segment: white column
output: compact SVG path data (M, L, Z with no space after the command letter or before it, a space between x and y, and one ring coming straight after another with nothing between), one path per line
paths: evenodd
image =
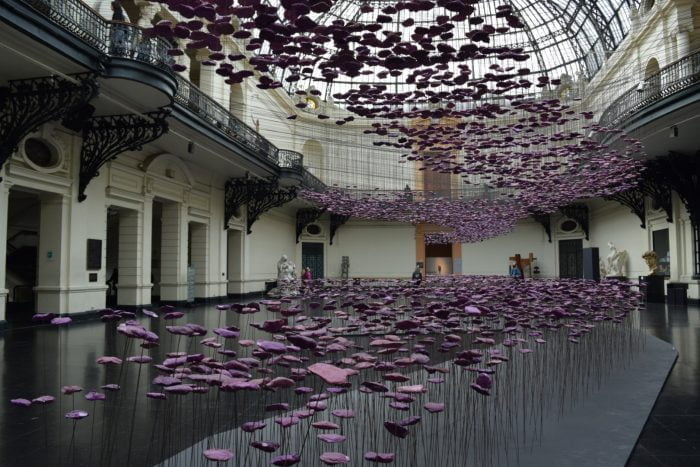
M70 312L67 305L68 286L67 282L70 259L69 248L69 230L68 215L70 200L68 196L54 195L41 196L38 261L37 268L37 285L34 290L37 294L37 313L65 313Z
M144 290L141 299L142 303L150 304L153 286L152 275L152 254L153 210L153 196L147 195L144 199L142 216L143 240L142 265Z
M8 219L9 197L10 185L6 180L0 183L0 323L6 320L6 304L8 293L6 286L6 253L7 235Z
M676 34L677 54L677 59L680 59L686 56L690 53L690 35L689 31L685 30L681 30Z
M200 65L200 79L199 86L201 90L227 109L229 107L230 91L230 87L225 83L224 78L215 72L216 68L215 66ZM198 53L197 60L201 62L208 59L208 53Z
M117 304L122 305L138 306L150 304L150 293L151 289L150 274L146 277L144 269L144 256L147 249L144 240L144 212L135 210L121 209L119 215L119 246L118 269L118 295Z
M187 272L188 234L188 223L186 222L187 210L186 206L180 203L164 203L162 211L161 265L160 297L161 301L185 301L187 297Z
M206 224L191 222L189 226L191 234L191 265L195 271L195 298L206 298L210 296L208 289L209 281L209 254L208 227Z

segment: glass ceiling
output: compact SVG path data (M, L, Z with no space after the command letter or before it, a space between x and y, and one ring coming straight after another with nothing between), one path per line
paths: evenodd
M476 11L470 18L480 17L484 20L483 24L472 25L467 21L453 23L452 36L444 40L456 49L472 41L466 35L473 28L480 28L485 24L502 25L502 20L496 17L497 6L510 5L526 28L514 29L495 35L489 47L505 46L522 48L530 57L527 61L514 63L507 60L497 61L502 66L513 66L529 68L533 74L547 75L553 80L567 74L575 79L579 76L590 79L602 65L608 53L616 48L630 28L630 7L637 7L638 0L479 0L475 5ZM381 79L369 70L363 75L353 78L341 75L329 86L316 66L312 74L303 73L300 81L284 84L288 91L303 90L313 87L320 91L326 100L332 100L333 93L342 93L363 83L386 84L391 92L403 92L413 88L404 82L408 71L399 76L391 76ZM335 21L372 23L383 8L396 4L396 0L341 0L334 2L330 10L321 14L310 13L310 17L319 24L330 25ZM427 11L411 12L403 9L392 16L394 22L381 24L383 31L400 31L405 42L413 42L411 36L416 27L430 27L441 14L449 18L455 14L437 6ZM472 71L472 77L477 78L483 75L496 60L492 58L488 60L473 60L466 63ZM368 3L376 9L370 13L363 13L360 8ZM410 17L416 22L407 28L401 23ZM291 71L278 70L278 78L284 79ZM449 71L455 71L460 63L452 62ZM280 0L267 0L274 6L280 7ZM376 36L382 38L383 32L378 32Z

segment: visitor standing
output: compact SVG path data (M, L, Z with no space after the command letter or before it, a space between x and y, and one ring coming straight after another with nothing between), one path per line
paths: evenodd
M416 267L412 275L412 281L413 279L415 285L417 286L421 284L423 278L420 268L421 270L420 265L416 265Z
M313 278L312 273L309 267L305 267L302 275L302 279L306 287L310 287Z

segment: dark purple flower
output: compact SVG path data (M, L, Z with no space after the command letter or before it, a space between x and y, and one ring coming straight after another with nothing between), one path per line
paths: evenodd
M276 466L289 466L294 465L300 462L301 458L299 454L294 453L292 454L287 454L278 456L272 459L272 464Z

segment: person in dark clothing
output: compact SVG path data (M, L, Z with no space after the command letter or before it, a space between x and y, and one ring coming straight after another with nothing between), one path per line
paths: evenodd
M112 19L115 23L110 25L111 32L110 41L110 53L115 55L122 56L126 54L127 50L127 44L129 40L129 31L127 26L119 23L128 21L120 2L115 0L110 4L113 12Z
M412 281L413 279L415 285L420 285L422 281L423 277L420 269L420 265L416 265L416 269L414 271L412 275Z
M122 7L120 1L116 0L111 2L111 7L113 12L112 17L112 21L122 21L122 22L126 21L126 16Z

